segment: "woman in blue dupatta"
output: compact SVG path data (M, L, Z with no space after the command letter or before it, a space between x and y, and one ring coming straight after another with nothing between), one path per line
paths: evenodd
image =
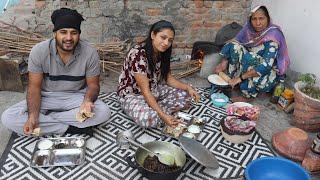
M283 77L290 63L285 38L279 26L272 23L267 9L265 6L258 6L251 11L248 21L236 36L236 38L225 44L220 53L222 57L222 62L215 67L214 72L217 73L227 70L228 74L232 79L228 82L232 87L239 85L242 96L236 97L232 97L232 101L247 101L247 98L256 98L259 92L271 92L279 79Z

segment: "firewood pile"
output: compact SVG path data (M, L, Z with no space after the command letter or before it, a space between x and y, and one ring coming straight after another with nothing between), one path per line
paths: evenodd
M38 43L47 39L47 38L39 34L34 33L23 30L15 26L8 24L4 22L0 21L0 50L7 53L14 52L25 54L29 54L33 46ZM99 53L101 60L116 60L114 61L120 60L122 61L128 48L128 41L121 41L117 42L111 42L99 44L91 44L96 47Z
M185 61L174 63L171 66L172 74L178 79L188 76L197 72L200 71L203 59L198 59L196 60Z
M28 56L33 46L38 43L47 39L48 38L39 34L31 32L26 31L16 26L0 21L0 56L4 55L13 56ZM123 41L109 42L97 44L91 44L96 47L99 54L102 68L103 72L108 71L114 72L120 74L124 59L132 44L127 40ZM201 68L201 59L199 60L184 61L175 63L171 66L174 76L178 78L182 78L199 71Z
M111 71L119 74L121 70L121 68L127 52L128 52L131 45L128 40L124 40L126 41L106 42L108 43L97 44L93 45L97 48L102 66L103 71L108 70L106 71Z
M20 54L24 55L29 54L29 53L34 45L42 41L46 38L39 34L29 32L21 29L17 27L6 23L2 21L0 21L0 47L1 55L12 53L16 54Z

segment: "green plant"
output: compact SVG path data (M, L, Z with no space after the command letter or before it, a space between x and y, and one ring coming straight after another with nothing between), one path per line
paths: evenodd
M309 73L305 73L307 74L303 74L299 76L298 80L303 82L306 83L307 86L312 87L314 86L316 81L316 77L315 74Z
M310 73L306 73L299 76L298 80L303 82L307 85L305 87L301 89L302 92L313 98L320 100L320 89L319 87L315 87L316 77L314 74Z

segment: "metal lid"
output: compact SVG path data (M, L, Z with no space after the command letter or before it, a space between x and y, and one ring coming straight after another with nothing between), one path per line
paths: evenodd
M184 151L189 155L196 161L202 165L209 168L215 169L219 168L219 164L215 156L205 147L200 143L197 141L193 139L181 136L179 139L180 144Z

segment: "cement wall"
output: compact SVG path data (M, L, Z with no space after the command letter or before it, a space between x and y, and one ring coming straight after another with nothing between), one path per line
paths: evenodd
M284 32L287 41L289 53L292 62L290 68L294 71L301 73L313 73L317 75L319 85L320 72L319 70L320 62L317 57L320 57L319 45L317 44L320 40L320 35L319 37L318 31L320 28L320 23L319 19L320 13L319 9L320 5L320 1L316 0L308 0L304 1L296 0L253 0L252 6L259 5L263 4L267 6L270 12L273 22L281 26Z

